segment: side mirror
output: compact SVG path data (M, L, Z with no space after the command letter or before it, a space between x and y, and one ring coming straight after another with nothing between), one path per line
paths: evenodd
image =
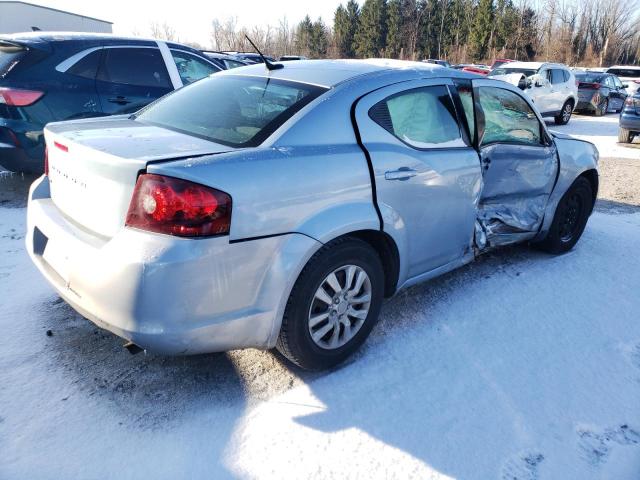
M540 78L539 78L535 80L535 86L538 87L543 87L546 85L546 81L544 79Z
M622 87L620 88L626 89L630 86L627 84L622 84Z

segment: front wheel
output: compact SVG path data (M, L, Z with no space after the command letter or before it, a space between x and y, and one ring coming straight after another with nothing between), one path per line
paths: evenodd
M621 143L631 143L632 139L631 131L627 129L621 127L619 128L618 137L618 142Z
M577 243L583 232L589 217L593 208L593 195L590 182L585 177L579 177L565 193L558 204L552 223L546 238L535 245L541 249L550 253L558 254L567 252Z
M555 124L560 125L566 125L570 121L573 110L573 104L571 100L567 100L564 104L559 114L554 117Z
M366 339L378 317L384 295L384 273L381 260L376 251L364 241L354 238L343 238L325 245L310 259L297 280L287 303L276 348L293 363L307 370L316 370L329 368L340 363L355 351Z

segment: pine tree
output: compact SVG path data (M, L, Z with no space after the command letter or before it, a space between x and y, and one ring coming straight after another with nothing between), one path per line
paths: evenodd
M387 30L385 54L388 57L396 58L400 55L402 47L402 23L403 21L401 13L401 0L390 0L387 4L387 11L386 24Z
M378 56L383 52L386 42L386 0L365 0L360 15L357 30L355 36L356 54L361 57L373 57Z
M313 34L313 24L309 16L307 14L302 21L298 25L296 29L295 40L295 45L297 50L300 54L310 56L311 54L311 45Z
M312 25L310 34L309 51L311 58L321 58L326 56L329 41L327 28L320 17Z
M491 35L493 30L494 14L494 5L493 0L479 0L475 13L475 20L471 31L470 40L470 45L473 55L476 60L484 60L488 53Z
M337 52L339 57L346 58L354 58L356 53L355 50L354 39L357 28L360 11L356 0L349 0L346 8L341 5L337 8L334 17L334 35Z

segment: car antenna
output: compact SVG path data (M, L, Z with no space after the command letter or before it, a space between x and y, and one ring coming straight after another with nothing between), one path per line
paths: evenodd
M284 68L284 65L280 63L271 63L261 52L248 36L245 33L245 37L260 56L266 67L269 71L280 69Z

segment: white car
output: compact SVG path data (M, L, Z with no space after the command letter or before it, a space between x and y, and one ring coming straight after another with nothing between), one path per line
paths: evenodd
M615 65L606 70L606 73L616 75L626 87L625 86L627 93L631 96L640 89L640 66L631 66Z
M573 72L564 65L560 64L539 62L510 62L493 70L488 76L506 81L520 87L534 102L543 117L549 117L553 116L556 124L563 125L568 123L577 104L578 94L578 86Z

